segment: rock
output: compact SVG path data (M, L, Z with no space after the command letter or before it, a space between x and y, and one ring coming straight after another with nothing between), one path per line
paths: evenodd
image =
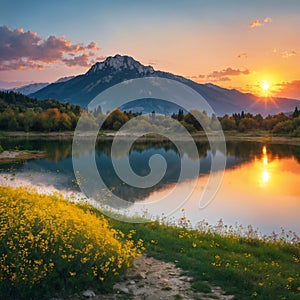
M125 294L129 294L129 289L125 286L121 285L123 284L116 283L113 287L114 290L117 290Z
M94 297L95 300L112 300L123 299L150 300L173 299L180 299L185 300L196 299L215 300L213 299L226 300L230 300L234 299L234 295L225 295L225 291L219 287L206 282L211 288L212 292L207 294L202 292L196 291L191 287L191 281L193 281L193 277L189 276L187 272L178 267L173 263L168 263L143 255L134 261L132 268L127 269L125 273L120 277L120 281L114 284L113 288L114 292L110 294L103 294L95 296L94 291L88 290L82 294L86 297ZM69 299L79 300L82 297L78 296Z
M125 294L129 294L129 289L126 287L121 286L119 290L123 293Z
M95 295L94 291L87 289L89 290L87 290L83 292L82 293L83 296L89 298L96 297L96 293Z

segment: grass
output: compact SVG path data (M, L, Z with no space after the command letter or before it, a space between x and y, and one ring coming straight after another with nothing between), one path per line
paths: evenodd
M210 289L205 281L221 286L227 293L235 295L235 299L300 299L300 243L292 244L283 240L267 241L249 237L229 236L213 233L195 231L175 226L162 225L156 222L141 224L122 223L111 219L110 225L125 232L134 228L137 238L143 239L148 254L158 259L175 262L177 266L189 271L189 275L194 277L192 287L199 291L209 293Z
M36 299L41 294L55 296L55 293L63 291L69 294L87 287L99 287L103 290L108 287L118 278L118 274L126 268L142 248L141 241L142 239L147 254L158 259L174 262L194 278L192 288L210 294L210 287L205 281L219 286L229 294L235 295L235 299L284 299L293 300L300 299L300 242L290 243L283 239L261 240L250 235L242 237L233 233L217 233L210 230L195 231L184 227L153 222L145 223L127 223L104 217L100 211L90 206L79 204L72 204L65 201L58 196L47 196L29 192L22 189L16 189L0 187L0 235L1 239L0 254L0 298L9 299L18 296L22 299Z
M265 130L255 130L244 132L240 132L236 130L229 131L224 131L224 135L227 141L238 140L246 140L253 141L251 140L266 142L271 142L300 145L300 137L295 137L287 136L286 134L282 135L278 134L274 134L269 131ZM9 137L24 138L24 137L33 139L36 138L59 139L63 139L68 140L73 138L74 132L75 131L53 132L46 133L42 132L24 132L20 131L14 132L4 131L0 131L0 139ZM113 134L117 131L107 130L102 130L98 132L98 139L113 139ZM205 132L199 131L200 132L193 133L192 136L195 141L207 141L207 137ZM163 141L168 140L167 138L153 134L143 138L142 136L140 139L141 141L146 140L152 140ZM87 138L97 133L94 131L89 131L84 133Z

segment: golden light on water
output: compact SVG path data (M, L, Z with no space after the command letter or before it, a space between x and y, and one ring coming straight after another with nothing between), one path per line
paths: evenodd
M256 224L259 228L270 232L276 228L283 226L295 230L299 230L299 221L300 204L299 200L300 190L299 179L300 169L300 165L294 157L281 158L272 155L267 147L261 147L259 155L252 160L242 164L237 167L226 169L222 183L213 200L204 210L199 210L199 198L205 190L209 177L208 175L199 176L198 183L190 198L184 204L186 217L194 224L204 219L212 223L216 222L221 218L233 223L237 221L243 224ZM151 202L160 199L174 188L176 184L170 184L161 189L152 192L145 201ZM189 181L184 181L180 183L181 190L175 196L180 200L190 187ZM174 199L172 198L170 203L167 201L163 203L166 211L171 204ZM182 218L182 213L179 209L174 218ZM149 213L154 215L150 208Z
M267 150L266 146L263 146L262 151L263 155L262 159L263 165L264 165L263 170L261 174L261 179L264 184L268 183L270 179L270 174L268 168L268 161Z
M266 170L265 169L262 173L262 180L265 184L266 183L269 181L270 177L269 172Z
M263 146L262 152L264 156L267 154L267 150L266 146Z

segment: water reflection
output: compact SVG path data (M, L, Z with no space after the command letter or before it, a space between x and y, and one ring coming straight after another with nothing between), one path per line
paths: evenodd
M300 165L295 157L289 157L283 158L276 153L270 153L267 147L260 146L260 154L256 155L252 160L226 170L222 184L215 198L210 205L203 210L199 210L199 201L207 180L207 176L199 177L198 182L197 189L188 201L184 206L186 216L194 226L200 221L204 219L211 224L216 224L218 220L223 219L225 224L236 225L234 224L252 225L258 228L264 234L271 234L273 230L280 231L282 227L289 230L294 230L299 236L300 230L300 187L299 183ZM145 201L153 201L153 199L159 199L165 193L172 188L172 184L163 189L152 193ZM179 210L173 217L178 220L182 214ZM183 182L181 185L182 190L188 187ZM165 207L168 208L168 203L164 203ZM150 211L150 214L155 214L155 211ZM176 196L181 198L180 194Z
M262 160L264 167L262 173L262 182L266 184L269 180L270 179L270 175L268 169L268 161L267 150L266 146L263 146L262 152L263 154Z
M250 224L258 227L265 232L270 232L275 229L279 230L281 226L300 232L300 187L299 183L300 165L300 146L272 144L263 145L258 142L237 142L227 142L227 152L226 156L227 166L223 182L213 202L204 210L198 210L199 199L205 187L210 169L211 155L226 155L222 153L211 153L208 143L202 142L196 144L200 158L200 171L196 190L189 201L184 206L187 217L195 224L203 219L215 224L221 217L225 223L230 224L240 223L245 225ZM141 176L149 172L148 159L154 154L160 154L166 158L168 169L161 182L152 188L138 189L122 184L113 170L110 149L112 140L98 140L96 150L86 144L82 146L82 160L88 155L94 155L98 166L102 171L103 178L108 186L114 189L114 193L128 200L133 209L133 201L143 203L159 199L174 187L180 171L180 154L172 143L163 141L137 141L130 150L129 160L134 171ZM35 184L46 184L53 185L58 189L76 189L71 157L72 145L72 140L11 139L2 139L0 143L6 149L17 149L41 150L46 152L46 158L0 164L1 173L5 173L9 170L13 170L17 177L25 178ZM186 163L194 164L196 158L190 155L189 147L185 144L183 155ZM179 184L183 190L188 188L189 177ZM123 158L122 148L117 154L119 159ZM156 211L148 212L153 215L162 213ZM180 210L175 216L176 219L181 217ZM177 193L178 201L182 195ZM163 203L168 208L168 202Z

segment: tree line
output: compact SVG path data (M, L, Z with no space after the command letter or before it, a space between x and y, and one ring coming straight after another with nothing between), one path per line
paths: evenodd
M17 131L42 131L46 132L53 131L57 131L74 130L78 120L82 113L82 108L78 105L72 105L68 103L63 103L59 101L50 99L44 100L36 100L22 94L13 92L0 92L0 130Z
M246 113L243 111L240 113L234 113L231 115L227 114L221 117L217 118L214 114L209 118L205 112L202 112L201 120L203 120L212 130L215 129L216 119L220 122L221 126L224 131L233 131L244 132L255 131L259 130L271 132L275 134L287 134L293 136L300 136L300 112L297 106L293 113L289 115L283 113L279 113L275 115L269 115L265 117L260 114L255 115L250 113ZM177 114L173 114L172 118L176 119L184 124L188 129L190 125L192 127L191 131L196 131L203 130L202 126L199 123L194 117L195 113L199 115L198 111L191 113L184 114L183 110L179 110Z
M121 111L117 109L107 114L103 114L100 107L93 111L83 110L80 106L49 99L45 100L36 100L22 94L11 92L0 92L0 130L17 131L40 131L45 132L74 130L80 117L85 129L90 130L98 129L100 124L102 124L101 130L119 130L125 123L134 118L141 115L141 113ZM177 113L173 113L170 117L157 114L153 111L152 113L132 122L133 126L138 130L143 130L155 126L172 130L174 126L172 119L180 122L189 132L193 133L199 131L203 131L203 126L212 130L217 130L220 123L223 131L232 131L245 132L261 130L267 131L276 134L281 134L293 136L300 136L300 112L297 106L292 114L288 114L281 113L264 117L260 114L254 114L242 112L229 115L227 114L221 117L214 115L209 116L205 111L193 110L189 112L184 112L181 108ZM201 119L201 124L196 120Z
M251 131L266 131L280 135L300 136L300 112L297 106L292 114L279 113L275 115L269 115L264 117L260 114L254 114L242 112L218 117L214 114L210 116L204 111L194 110L185 113L182 109L179 109L178 113L173 113L170 117L157 114L154 111L148 115L143 115L143 118L133 123L137 131L146 129L155 126L173 129L174 125L171 121L172 118L178 121L191 133L202 131L204 127L210 130L216 130L220 129L220 124L224 131L237 131L243 133ZM91 112L85 116L91 127L98 128L99 121L105 120L102 126L102 130L118 130L128 121L140 114L136 113L128 112L118 109L107 115L100 112ZM201 124L197 121L201 119Z
M300 136L300 113L297 106L293 113L288 115L283 113L279 113L275 115L269 115L264 118L262 115L258 114L254 115L250 113L245 113L243 112L239 113L235 113L230 116L226 115L220 118L219 119L222 127L224 131L232 130L236 130L240 132L244 132L256 130L262 130L270 132L276 134L283 134L293 136Z

